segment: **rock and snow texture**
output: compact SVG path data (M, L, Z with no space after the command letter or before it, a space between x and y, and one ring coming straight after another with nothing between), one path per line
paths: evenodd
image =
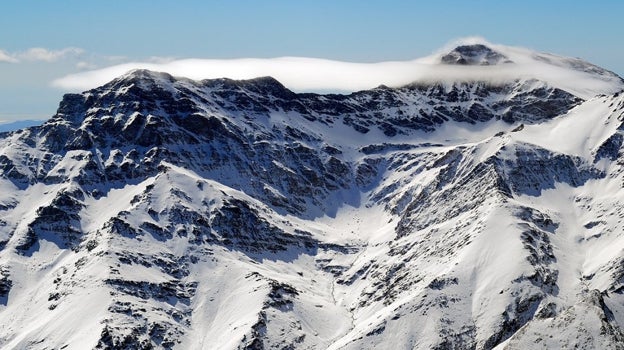
M474 65L496 65L502 63L513 63L505 55L493 50L484 44L475 44L471 45L462 45L455 48L455 49L441 57L441 62L445 64Z
M397 88L381 87L348 95L295 94L270 77L243 81L223 79L196 81L139 69L85 93L65 95L56 115L41 125L0 136L0 343L3 349L414 349L624 348L624 153L624 96L598 84L567 89L572 84L526 79L416 83ZM511 65L523 58L483 45L464 45L441 56L439 64L468 66ZM565 69L580 70L601 82L612 74L582 61L538 54Z

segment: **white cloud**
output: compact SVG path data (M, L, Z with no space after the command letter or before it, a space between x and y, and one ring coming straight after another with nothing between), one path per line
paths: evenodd
M96 69L97 67L97 65L93 63L85 61L80 61L76 63L76 68L80 70L89 70Z
M28 61L33 61L54 62L66 57L75 57L80 55L84 53L83 49L72 47L65 48L58 50L51 50L44 48L36 47L38 48L31 48L23 52L21 52L15 55L18 59Z
M174 61L177 59L174 57L166 57L156 56L152 56L147 59L147 62L151 63L155 63L162 64L169 63Z
M107 61L114 62L119 62L128 61L128 56L116 55L114 56L106 56L102 57Z
M6 52L2 50L0 50L0 62L15 63L19 62L18 61L18 60L10 55Z
M84 50L80 48L70 47L57 50L52 50L39 47L31 48L24 51L16 52L7 52L0 49L0 62L6 62L15 63L27 61L28 62L56 62L62 59L70 57L77 57L84 54Z
M399 86L414 82L447 82L480 80L496 83L519 79L538 79L583 97L590 97L597 93L610 93L622 88L621 82L611 77L602 78L567 67L562 67L536 60L532 51L525 49L490 44L479 38L470 38L454 44L485 43L495 50L504 54L516 63L491 66L462 66L438 64L441 54L450 50L441 51L430 56L418 60L371 63L355 63L312 58L294 57L286 57L266 59L247 58L218 60L214 59L186 59L160 63L150 62L135 62L116 65L105 68L69 75L54 81L53 85L63 89L77 91L97 87L133 69L146 69L165 72L177 76L200 80L214 78L248 79L263 76L272 76L294 91L354 91L372 88L380 85Z

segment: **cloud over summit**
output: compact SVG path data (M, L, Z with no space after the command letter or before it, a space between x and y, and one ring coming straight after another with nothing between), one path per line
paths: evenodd
M56 80L51 84L62 89L76 91L91 89L104 84L117 77L135 69L146 69L197 80L218 78L249 79L264 76L271 76L283 83L287 87L296 91L332 91L349 92L373 88L380 85L400 86L414 82L432 82L483 81L498 83L519 79L537 79L584 97L591 97L598 91L602 93L614 92L621 88L621 82L617 76L598 76L565 64L563 57L560 63L556 55L550 63L536 58L538 54L526 49L492 44L480 38L471 37L448 44L442 49L428 57L407 61L393 61L373 63L356 63L315 58L295 57L220 59L185 59L159 62L152 60L148 62L130 62L68 75ZM441 64L440 57L458 45L473 45L476 44L486 45L510 58L514 63L489 66L466 66Z

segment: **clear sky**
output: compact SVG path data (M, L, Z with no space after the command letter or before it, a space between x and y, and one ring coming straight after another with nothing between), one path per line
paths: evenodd
M497 43L582 58L624 76L624 0L569 1L505 1L465 0L407 1L387 0L383 1L323 0L257 1L125 0L91 1L63 0L59 1L5 0L0 8L0 120L47 118L53 114L64 91L51 85L52 81L68 74L133 61L165 61L176 58L225 58L297 56L322 58L358 62L369 62L412 59L428 55L455 38L478 35Z

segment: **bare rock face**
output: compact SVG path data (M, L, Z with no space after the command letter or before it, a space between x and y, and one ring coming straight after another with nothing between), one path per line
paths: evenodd
M618 191L624 178L621 151L624 96L602 96L588 101L539 81L518 80L497 84L476 81L450 84L413 84L397 88L382 87L346 95L295 94L271 77L242 81L225 79L194 81L139 69L91 91L64 96L56 114L43 125L0 135L0 325L0 344L3 348L126 349L305 349L312 348L357 349L389 348L450 349L532 348L536 347L621 348L624 308L622 263L624 199ZM508 58L484 45L466 45L442 57L444 64L481 65L506 64Z
M441 58L441 62L445 64L460 65L479 65L483 66L490 65L495 65L505 63L513 63L506 56L493 50L487 46L482 44L475 44L473 45L462 45L457 47Z

